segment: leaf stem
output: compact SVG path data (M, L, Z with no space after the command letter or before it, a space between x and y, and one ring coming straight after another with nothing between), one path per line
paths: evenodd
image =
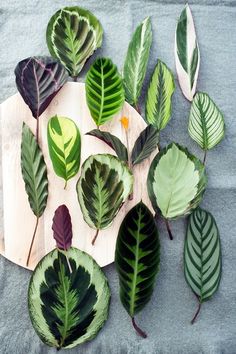
M197 296L198 300L198 307L196 312L192 320L191 321L192 326L195 322L198 316L201 309L201 302L200 302L198 297Z
M132 324L134 328L140 337L141 336L143 338L147 338L147 334L138 327L135 321L134 317L130 318L132 319Z
M68 257L67 253L65 254L67 263L69 270L70 274L72 274L72 268Z
M141 115L141 111L140 107L138 103L136 103L134 108L135 108L137 112Z
M77 82L78 76L72 76L73 81L76 82Z
M68 182L66 179L64 186L64 190L66 190L67 186L67 182Z
M169 222L167 219L164 219L167 230L170 240L173 240L173 237Z
M26 265L28 268L30 258L33 245L34 241L38 226L39 221L39 217L37 215L35 227L32 238L29 251L28 253L27 262L26 260Z
M204 166L206 162L207 150L204 150L203 162Z
M97 229L94 237L92 241L92 245L94 246L96 240L99 233L99 229Z

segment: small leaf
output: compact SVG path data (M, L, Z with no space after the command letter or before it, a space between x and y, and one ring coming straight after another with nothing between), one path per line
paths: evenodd
M57 247L61 250L67 251L71 246L72 240L72 226L70 214L68 208L64 205L62 205L57 208L54 215L52 228L53 230L53 236L56 241Z
M81 150L81 139L79 130L75 123L70 118L54 116L49 120L48 125L48 130L47 134L48 138L48 145L50 157L52 162L55 173L60 177L62 177L66 182L77 174L80 166Z
M135 165L140 163L151 155L152 152L157 148L159 141L159 132L154 126L150 125L143 130L137 139L133 148L131 158L132 160L132 164Z
M86 93L87 104L90 111L92 117L98 127L103 124L112 119L114 115L118 113L122 109L124 102L124 92L121 77L116 67L110 59L106 58L98 58L93 64L90 68L86 76L86 81L85 85Z
M160 246L158 233L153 216L149 209L141 202L130 210L124 219L120 227L116 245L115 260L116 269L119 275L120 291L120 298L124 307L133 320L134 315L141 311L149 301L153 292L156 276L159 270L160 258ZM133 321L135 328L139 334L145 337L145 333L141 331Z
M218 108L208 95L208 94L201 92L197 92L192 103L190 113L188 130L190 135L192 139L198 143L203 150L208 150L212 148L216 145L223 139L225 131L225 127L224 118L222 114Z
M126 146L120 141L120 139L108 132L102 131L98 129L95 129L85 134L88 135L93 136L103 141L115 151L119 159L125 162L129 161L128 160L128 154Z
M180 86L183 93L186 98L191 102L196 91L197 80L200 64L200 53L196 36L194 24L192 14L190 9L188 5L186 5L179 18L176 31L175 44L175 56L176 68Z
M159 131L165 127L170 119L171 115L171 101L172 95L175 89L174 77L172 73L168 67L162 62L159 59L152 76L147 94L146 103L146 119L147 123L155 126Z
M149 55L150 50L152 42L152 35L151 22L148 16L136 29L129 45L124 65L123 74L125 93L126 100L132 105L137 106L139 97L141 93L142 85L145 77Z
M46 37L49 50L52 56L57 58L65 67L71 76L76 78L82 69L86 61L102 43L103 30L101 25L97 18L89 11L77 6L72 7L66 7L57 11L51 18L48 24Z

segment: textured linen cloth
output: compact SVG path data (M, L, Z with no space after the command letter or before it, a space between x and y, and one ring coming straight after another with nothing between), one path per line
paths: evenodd
M110 284L112 294L109 318L102 330L94 340L71 350L63 351L68 353L135 354L236 354L236 176L236 20L236 1L221 0L192 0L190 4L194 17L201 54L201 61L198 84L198 89L209 94L224 113L226 122L226 137L222 143L207 154L207 170L209 177L208 187L201 206L213 213L217 221L221 236L223 263L222 280L218 291L212 299L203 305L199 318L195 325L191 326L190 321L197 306L196 298L185 281L183 271L183 247L187 220L183 219L171 223L175 241L169 241L164 225L160 222L159 227L161 243L161 269L151 301L137 317L137 322L148 334L148 338L144 340L137 336L132 327L128 315L120 303L118 279L113 264L104 268ZM105 33L102 48L89 60L82 73L83 78L95 56L110 56L121 70L131 35L136 26L147 16L151 16L153 31L153 45L143 92L142 101L152 72L158 58L162 60L172 69L176 76L174 61L174 38L177 19L184 6L184 1L132 0L85 0L78 1L46 0L2 0L0 4L0 37L1 41L0 60L0 75L1 81L0 98L1 102L16 92L14 80L14 68L18 61L31 55L47 55L45 32L48 21L55 11L64 6L79 5L92 11L101 22ZM34 331L30 322L27 306L27 294L30 272L0 257L0 353L15 354L41 354L56 353L55 348L50 348L43 344ZM202 158L202 151L190 138L187 131L187 125L190 105L182 95L176 79L176 91L173 98L173 112L171 121L161 135L162 146L174 140L188 147L191 152ZM23 236L19 229L19 238Z

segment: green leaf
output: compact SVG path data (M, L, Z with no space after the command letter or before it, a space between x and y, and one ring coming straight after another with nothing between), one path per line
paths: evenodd
M146 119L147 123L155 126L159 131L165 127L170 119L171 115L171 101L172 95L175 89L174 77L172 73L168 67L162 62L159 59L152 76L147 94L146 103Z
M76 78L82 69L86 61L102 43L103 30L101 25L97 18L89 11L77 6L72 7L66 7L57 11L51 18L48 24L46 36L48 48L52 56L57 58L66 68L71 76Z
M148 16L136 29L129 45L128 50L125 61L123 70L123 74L125 93L126 100L132 105L137 106L138 101L141 91L143 82L145 77L149 55L150 50L152 42L152 35L151 22Z
M125 163L121 161L116 157L108 154L91 155L84 163L81 172L81 176L77 184L77 190L78 198L85 222L91 227L97 230L106 228L110 225L124 202L132 191L133 183L133 176ZM94 243L97 237L91 242Z
M203 150L208 150L212 148L216 145L223 139L225 131L225 127L224 118L222 114L218 108L209 96L208 94L201 92L197 92L192 103L190 113L188 130L190 135L192 139L198 143Z
M54 116L49 120L47 133L49 153L53 166L55 172L58 176L63 178L66 182L77 174L80 166L81 148L81 139L79 130L75 123L70 118Z
M115 264L119 275L120 291L120 298L123 305L129 315L133 318L135 314L142 310L149 301L153 292L156 276L159 270L160 258L160 246L158 233L153 216L149 209L141 201L128 212L120 227L116 245L115 260ZM138 327L136 329L141 336L143 332L140 333ZM138 326L133 322L136 327Z
M34 214L38 218L42 215L45 209L47 204L48 192L48 185L47 170L43 155L41 150L37 142L35 137L28 126L24 122L22 129L21 157L21 164L22 176L25 184L25 188L27 193L30 206Z
M112 119L114 115L118 113L122 109L124 102L124 91L121 77L117 69L117 68L109 58L98 58L93 64L90 68L86 76L86 80L85 84L87 104L90 111L92 117L98 127L103 124Z
M87 254L75 248L70 248L67 253L72 270L71 274L63 251L56 249L47 254L38 264L31 277L28 294L28 302L29 312L32 324L36 332L43 342L48 345L58 349L63 348L71 348L94 338L102 327L108 316L110 293L107 280L96 262Z
M132 166L140 163L151 155L152 152L157 148L159 141L159 132L154 126L150 125L143 130L137 139L134 145L132 152L131 158L132 162Z
M154 209L156 212L160 212L165 219L173 219L190 213L199 205L206 186L207 180L204 165L194 156L189 153L187 149L175 143L172 143L157 154L150 167L147 184L148 188L148 193Z

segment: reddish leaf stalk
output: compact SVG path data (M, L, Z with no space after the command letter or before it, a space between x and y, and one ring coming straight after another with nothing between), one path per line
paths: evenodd
M199 304L198 302L198 307L196 312L192 320L191 321L192 326L195 322L200 312L201 308L201 302L200 302L198 297L197 297Z
M132 319L132 324L134 328L140 337L141 336L143 338L147 338L147 334L138 327L135 321L134 317L130 318Z
M37 217L36 220L35 228L33 234L29 250L27 259L26 264L27 268L29 266L29 262L31 255L33 245L35 238L35 237L37 230L39 221L39 217Z
M167 230L170 240L173 240L173 235L171 230L170 225L167 219L165 219L165 223Z
M98 230L97 228L96 233L92 241L92 245L94 246L94 245L99 233L99 228Z

